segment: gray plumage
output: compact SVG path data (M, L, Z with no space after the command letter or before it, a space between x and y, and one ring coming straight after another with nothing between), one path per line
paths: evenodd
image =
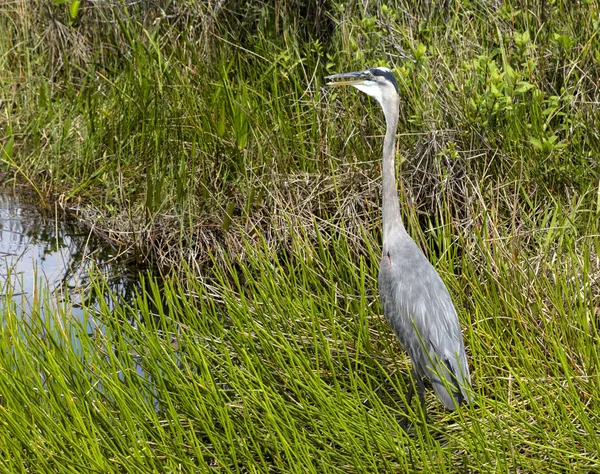
M421 402L425 399L422 378L427 377L444 406L453 411L461 402L470 402L470 377L464 345L457 314L446 286L439 275L407 232L401 218L395 174L395 138L398 122L399 106L398 85L392 72L386 68L373 68L365 71L332 75L330 85L351 85L377 99L383 109L387 126L383 149L382 180L383 253L379 273L379 292L384 315L413 362L413 374ZM413 393L411 389L409 396L409 404Z

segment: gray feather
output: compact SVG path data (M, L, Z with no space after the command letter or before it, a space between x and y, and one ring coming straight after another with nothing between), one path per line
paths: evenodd
M379 289L384 315L404 348L412 359L416 375L429 378L438 396L446 408L452 410L463 401L471 401L466 389L470 384L470 376L461 332L456 312L450 296L441 278L419 248L402 227L395 228L395 237L384 243L383 254L379 274Z

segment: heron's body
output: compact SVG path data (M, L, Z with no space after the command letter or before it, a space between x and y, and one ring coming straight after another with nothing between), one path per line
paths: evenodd
M463 401L469 399L464 388L470 384L468 367L460 328L456 312L450 296L441 278L416 244L407 234L405 228L400 224L388 241L384 241L379 273L379 292L384 315L393 329L401 344L408 353L413 363L413 371L419 378L425 376L430 380L438 396L446 408L452 410Z
M350 84L377 99L384 111L387 128L383 146L382 183L383 252L379 273L379 292L384 314L399 340L412 359L415 382L422 401L423 391L422 377L428 377L439 398L447 409L453 410L461 403L471 401L467 391L470 386L470 376L460 327L455 309L447 289L439 275L414 241L407 233L401 218L395 175L395 134L397 129L399 100L396 79L387 68L375 68L361 72L334 75L329 78L343 80L330 85Z

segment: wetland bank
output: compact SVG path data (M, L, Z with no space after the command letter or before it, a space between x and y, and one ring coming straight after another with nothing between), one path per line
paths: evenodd
M3 306L4 301L10 301L16 305L10 310L25 316L31 313L34 300L46 297L55 305L66 305L74 316L83 317L83 307L98 307L97 299L102 298L104 294L96 294L92 282L94 276L102 279L106 286L107 304L111 305L110 299L114 296L130 301L138 284L138 273L147 269L126 264L119 257L119 251L64 214L56 212L42 212L34 199L20 198L13 192L0 191L0 309L4 312L10 309ZM40 306L41 311L56 309Z
M449 1L444 9L432 2L198 2L49 2L19 0L0 4L0 172L5 187L26 187L46 207L68 213L84 233L107 242L126 259L154 267L156 274L143 273L130 298L110 298L116 291L99 268L90 268L87 287L109 297L81 303L76 314L64 305L50 305L47 297L33 298L26 319L5 300L0 328L0 470L7 472L406 472L598 471L600 396L598 326L599 231L598 36L598 7L595 2ZM353 94L323 90L325 75L362 67L389 66L397 75L402 103L398 140L399 184L406 226L439 271L457 306L479 402L449 415L428 391L429 423L424 427L404 403L410 364L381 316L376 287L380 240L379 153L384 128L377 106ZM407 414L414 423L405 431L400 424ZM89 331L91 318L102 329Z

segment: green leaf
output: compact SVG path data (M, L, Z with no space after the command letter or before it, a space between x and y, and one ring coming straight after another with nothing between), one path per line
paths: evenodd
M531 137L530 138L530 142L534 147L540 151L544 150L542 149L544 148L542 143L541 140Z
M230 201L227 205L225 214L223 217L222 226L221 224L222 230L226 231L230 228L233 218L233 213L235 209L235 203Z
M518 75L512 67L508 64L506 64L505 69L505 75L506 81L511 87L513 83L514 84L515 80L517 79Z
M38 102L40 109L42 109L46 108L49 102L48 91L47 83L44 81L41 82L38 98Z
M426 46L424 44L420 43L415 50L414 55L416 61L419 61L425 54L427 50Z
M74 20L77 16L80 4L80 0L72 0L71 4L70 5L69 11L71 19Z
M522 94L530 90L535 86L525 81L520 81L518 82L517 83L517 88L515 89L515 93L520 94Z
M6 144L3 148L3 153L7 159L11 160L13 155L14 139L14 135L11 135L8 140Z

